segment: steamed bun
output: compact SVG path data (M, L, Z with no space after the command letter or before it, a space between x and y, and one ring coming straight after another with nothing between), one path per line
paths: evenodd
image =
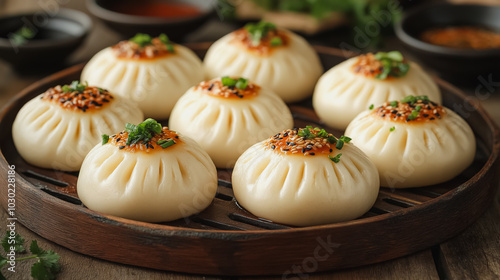
M239 204L255 215L279 223L298 226L306 226L324 224L349 220L359 217L369 210L375 202L379 191L379 176L375 166L362 151L349 142L350 138L344 137L337 139L323 130L308 127L303 129L286 130L264 141L257 143L244 152L235 165L232 176L232 181L234 194Z
M99 52L87 63L82 72L81 79L88 82L108 89L137 103L146 116L155 118L166 119L169 115L175 103L182 94L193 85L198 83L204 79L203 67L201 61L194 52L183 46L171 43L165 35L152 39L147 35L139 34L128 41L123 41L113 47L109 47Z
M378 169L382 187L404 188L426 186L440 183L450 180L459 174L471 164L474 158L476 147L475 138L471 128L463 119L450 109L436 104L424 96L415 97L410 96L401 101L387 102L371 111L367 110L359 114L348 126L345 134L353 138L353 142L374 162Z
M210 155L217 167L222 168L231 168L242 153L250 146L278 132L293 126L293 118L290 111L284 102L273 92L241 78L235 79L228 77L223 77L203 82L187 91L176 104L169 120L170 128L180 132L198 142L205 151ZM235 85L224 85L223 81L235 83ZM239 84L236 82L244 83L245 88Z
M304 39L289 31L276 28L273 24L261 22L257 24L250 24L223 37L214 43L209 49L204 60L204 66L209 79L227 75L241 76L249 79L262 86L266 87L275 92L287 103L301 100L311 96L315 84L323 70L318 56L312 47Z
M158 222L171 221L197 213L209 206L215 196L217 188L217 175L216 168L207 153L194 141L164 127L152 119L148 120L132 129L127 124L127 130L104 139L103 144L98 144L89 152L82 165L77 184L78 195L82 202L90 209L103 213L136 220L151 222Z
M406 61L399 52L382 53L361 55L347 60L331 68L320 78L316 86L313 97L313 105L314 109L322 121L330 127L337 129L344 130L350 122L361 112L365 110L372 104L381 104L388 101L401 99L409 95L426 95L437 102L441 102L441 94L438 87L429 75L423 71L421 67L415 63Z
M140 109L131 101L112 94L106 90L100 88L87 86L76 81L70 85L58 86L50 89L26 103L18 113L13 124L12 133L15 146L22 158L31 164L39 167L70 171L78 171L84 158L94 145L99 142L103 133L109 133L117 130L127 122L139 122L143 120L143 115Z

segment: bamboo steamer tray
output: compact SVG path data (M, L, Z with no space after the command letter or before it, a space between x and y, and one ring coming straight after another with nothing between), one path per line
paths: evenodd
M83 206L76 193L77 172L63 172L33 167L22 160L13 144L11 130L13 121L19 109L29 100L50 87L79 79L83 65L78 65L50 76L35 83L18 94L0 113L0 165L2 182L7 182L7 172L11 164L16 166L16 215L18 221L41 236L74 251L105 260L157 269L181 272L217 275L269 275L313 272L367 265L407 255L440 243L456 235L480 217L493 199L499 179L498 175L500 143L499 130L483 108L470 102L464 93L440 79L435 78L443 94L444 105L450 108L466 108L459 112L473 128L477 143L477 152L473 164L451 181L430 187L398 190L382 188L375 204L368 213L356 220L320 226L292 227L257 218L239 207L233 196L230 179L231 170L218 170L219 184L217 195L210 207L197 215L167 223L145 223L97 213ZM313 111L309 101L290 105L295 119L295 126L302 127L309 124L324 127ZM341 50L324 47L315 47L326 70L345 59ZM7 189L4 183L0 189L0 198L3 208L7 210ZM197 44L189 46L202 57L210 44ZM333 131L338 137L342 131Z

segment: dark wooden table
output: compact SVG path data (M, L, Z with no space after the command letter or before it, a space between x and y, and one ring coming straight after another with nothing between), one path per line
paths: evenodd
M36 239L42 248L53 250L61 255L62 270L57 279L203 279L396 279L500 279L500 192L485 214L474 224L452 239L421 252L382 263L345 270L295 276L285 278L280 275L268 277L211 277L158 271L108 262L79 254L46 240L17 223L16 231L29 241ZM26 86L51 73L43 73L27 76L16 74L6 63L0 62L0 107ZM84 62L99 50L118 41L119 36L94 19L94 28L84 46L72 56L71 63ZM188 37L186 41L208 41L213 40L232 30L233 26L213 20L194 34ZM0 1L0 14L12 13L27 9L37 9L42 1L31 0L17 1ZM499 125L500 123L500 87L496 86L493 91L481 103ZM8 279L29 279L30 262L17 264L15 273L2 270ZM462 89L473 98L486 96L476 92L481 83L478 80L478 85ZM386 49L400 49L399 43L393 38L387 38ZM7 214L0 210L0 233L5 232ZM69 1L68 6L86 11L83 1ZM330 39L322 41L336 48L336 41ZM137 263L149 261L140 259ZM2 188L6 183L0 182ZM312 41L319 41L316 37ZM90 235L92 229L88 229Z

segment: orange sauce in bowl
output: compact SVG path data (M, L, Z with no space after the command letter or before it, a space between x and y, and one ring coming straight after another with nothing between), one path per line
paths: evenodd
M165 2L159 1L150 0L146 1L112 1L109 5L109 9L116 12L130 15L152 17L160 17L164 18L169 17L175 18L184 17L194 17L199 15L203 12L197 7L189 4L176 2Z
M454 48L465 49L485 49L500 48L500 34L483 28L470 26L461 26L458 27L433 28L423 32L420 37L424 41L436 45Z

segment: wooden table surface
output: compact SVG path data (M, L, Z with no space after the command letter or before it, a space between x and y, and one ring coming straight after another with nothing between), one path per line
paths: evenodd
M500 192L485 214L475 223L457 236L443 243L418 253L382 263L351 269L289 277L285 279L500 279ZM29 241L37 239L41 248L55 250L61 257L62 270L57 279L224 279L282 279L282 275L267 277L218 277L165 272L118 264L81 255L44 239L18 223L16 231ZM27 76L22 76L16 73L6 64L0 61L0 107L6 104L14 95L27 86L50 73L43 73ZM72 56L71 63L84 62L99 50L118 41L119 36L94 19L94 27L84 46ZM207 41L214 40L232 30L233 26L213 20L189 37L187 41ZM480 101L496 122L500 125L500 81L495 81L494 91L485 99ZM41 1L36 0L14 1L0 1L0 14L14 13L24 10L34 10ZM29 268L31 263L21 263L16 266L16 273L1 271L10 279L29 279ZM83 1L70 1L66 6L86 11ZM0 210L0 233L5 232L7 214ZM387 38L387 49L399 49L400 46L394 38ZM479 80L477 86L462 89L475 99L477 88L480 84ZM137 260L138 264L148 260ZM334 42L328 45L335 47ZM69 2L67 1L51 1L55 2ZM4 181L0 185L4 188Z

